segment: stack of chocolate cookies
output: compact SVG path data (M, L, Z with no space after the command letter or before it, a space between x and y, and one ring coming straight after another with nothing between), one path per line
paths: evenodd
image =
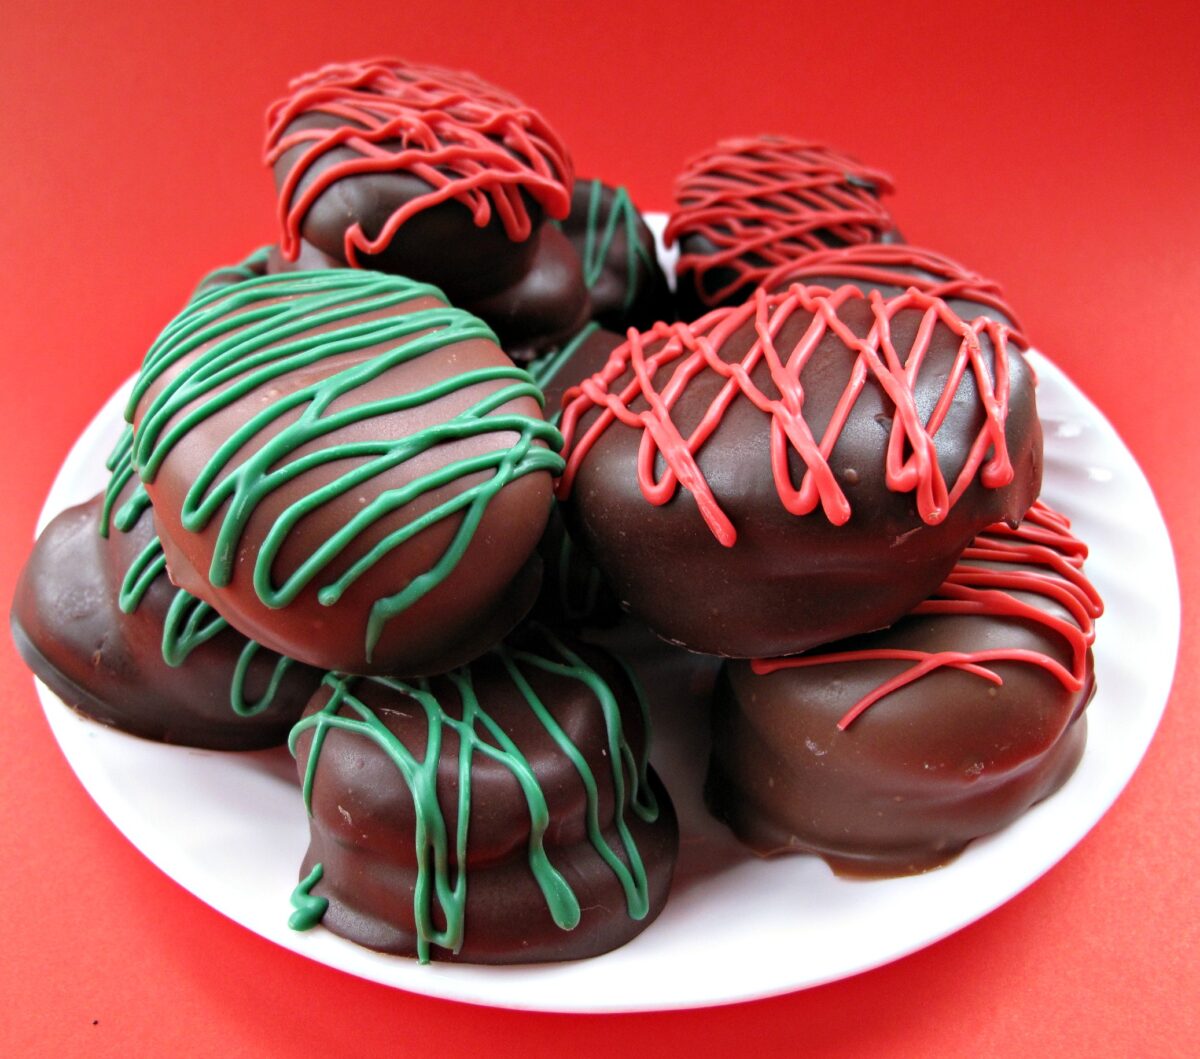
M653 695L628 662L598 645L595 629L631 621L653 630L666 652L720 676L687 685L698 717L714 712L708 803L755 852L817 852L840 871L895 874L934 867L1061 785L1082 753L1098 598L1081 573L1086 549L1040 501L1041 435L1025 338L997 286L941 255L907 246L881 203L888 177L820 146L775 136L722 142L686 167L665 235L681 247L677 276L664 276L650 231L622 188L575 178L568 150L537 111L472 75L385 58L325 67L296 80L268 112L264 156L277 188L278 242L208 276L143 358L104 494L57 517L40 537L15 597L13 632L28 663L69 706L142 737L230 751L289 742L312 832L292 902L294 927L323 926L372 949L422 958L505 963L583 958L610 950L640 933L665 905L680 837L669 795L647 760Z

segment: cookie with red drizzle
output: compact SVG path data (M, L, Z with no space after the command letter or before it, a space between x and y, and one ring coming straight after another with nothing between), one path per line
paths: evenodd
M943 300L960 316L989 315L1010 327L1010 340L1026 349L1028 345L1016 313L1007 300L1000 285L941 253L905 244L867 243L814 251L777 267L763 278L762 285L768 291L784 289L795 282L834 289L848 282L865 291L878 290L887 297L896 296L911 286Z
M952 858L972 839L1002 828L1066 781L1078 763L1087 736L1084 709L1095 689L1091 649L1102 602L1082 571L1087 547L1070 533L1068 520L1039 502L1016 530L997 524L978 536L936 593L893 627L796 657L728 663L718 683L708 795L711 807L758 853L815 852L843 873L902 875L934 867Z
M890 299L847 285L834 290L798 286L709 314L692 324L660 324L617 345L602 368L565 393L562 420L566 466L557 488L571 528L629 609L664 638L697 651L736 657L787 654L892 623L935 590L974 535L995 521L1019 522L1041 489L1041 441L1032 373L1004 325L986 316L963 320L944 301L912 288Z
M679 244L680 256L677 267L680 316L688 320L716 306L740 304L776 269L806 254L832 246L899 240L893 220L878 199L894 190L889 176L825 145L783 136L760 136L725 140L690 160L676 182L675 205L664 234L668 245Z
M346 266L371 268L437 284L454 303L488 320L511 356L524 360L568 337L586 320L588 299L580 260L565 236L543 218L564 218L570 209L574 169L564 144L536 110L472 74L388 58L327 65L292 81L288 93L268 108L264 161L274 171L280 248L271 260L270 271Z

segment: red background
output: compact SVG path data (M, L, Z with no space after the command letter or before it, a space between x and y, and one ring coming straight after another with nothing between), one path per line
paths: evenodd
M907 235L1001 279L1034 338L1111 418L1154 484L1176 544L1184 593L1184 636L1174 696L1146 760L1113 811L1056 869L997 913L923 952L871 973L803 993L720 1009L654 1015L587 1017L526 1014L455 1005L366 984L273 947L200 904L143 859L96 810L59 755L11 644L0 643L4 754L0 768L0 842L4 919L0 931L0 1050L9 1055L344 1054L675 1054L986 1055L1153 1056L1200 1053L1197 719L1190 715L1200 655L1194 606L1199 569L1196 400L1199 316L1200 29L1191 3L988 4L965 0L847 5L741 4L730 17L714 3L604 5L359 3L80 4L6 4L0 28L0 335L4 510L0 594L6 607L45 491L76 433L139 358L202 272L270 238L270 181L258 163L262 111L290 76L328 60L388 52L474 70L539 106L573 147L580 172L626 183L643 209L667 207L672 177L685 157L723 135L782 130L827 140L893 173L899 192L890 205Z

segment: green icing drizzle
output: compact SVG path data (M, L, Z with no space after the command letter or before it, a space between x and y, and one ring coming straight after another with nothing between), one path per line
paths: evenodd
M214 452L184 497L180 519L187 531L200 532L224 508L208 578L216 587L229 584L242 532L259 504L275 490L314 468L353 459L356 466L288 505L262 541L252 574L256 595L269 607L285 607L358 537L380 519L429 492L479 471L490 475L383 538L339 577L318 586L318 601L331 606L390 551L442 519L463 512L462 522L442 556L401 591L375 600L368 619L365 649L368 660L388 620L423 598L453 571L467 550L492 498L516 478L539 471L561 473L561 434L546 421L498 410L521 396L544 400L530 376L513 365L474 369L414 391L332 409L338 401L392 369L457 341L495 338L483 321L450 306L387 313L422 297L442 298L438 289L402 278L355 270L334 270L255 278L199 296L166 329L150 349L126 409L127 420L165 372L206 345L148 404L130 447L131 465L150 483L176 444L204 419L272 381L340 355L383 344L385 350L265 405ZM515 432L519 440L511 447L445 464L398 488L382 491L316 547L281 585L273 582L272 565L294 525L326 503L446 442L497 432ZM337 431L369 419L411 409L481 383L508 382L447 421L399 438L319 444ZM295 411L299 413L250 456L240 456L242 447ZM370 321L361 317L380 310L388 315Z
M182 589L176 589L164 620L162 651L164 661L171 667L182 667L193 650L225 629L229 625L212 607ZM106 540L114 523L120 532L130 532L152 504L141 482L120 510L114 511L116 501L135 474L132 463L133 426L126 424L106 461L106 469L111 472L105 489L99 524L99 534ZM262 648L257 642L247 640L236 663L230 689L230 704L236 714L249 718L269 708L288 669L295 661L279 654L265 692L254 702L246 696L246 684L253 659ZM118 605L125 614L134 613L153 583L167 572L161 541L155 535L131 563L118 592ZM196 291L220 277L228 283L260 275L267 259L270 247L261 247L238 264L212 271L201 282Z
M598 180L592 180L590 186L583 261L584 283L590 291L600 279L618 229L623 228L626 241L626 289L622 310L627 312L635 300L638 288L639 263L647 274L652 274L657 265L653 255L644 247L640 238L640 215L624 187L616 187L611 207L601 226L603 184Z
M323 878L323 866L317 862L305 878L298 883L291 895L290 901L294 910L288 919L288 924L293 930L302 931L310 929L319 923L328 907L329 902L326 898L312 895L311 890Z
M558 373L571 359L588 338L600 328L596 322L590 322L559 349L551 351L529 364L527 370L534 383L542 390L556 377ZM561 408L553 411L550 422L557 425L562 413Z
M107 540L114 517L113 508L117 498L135 473L132 463L133 425L126 424L106 462L106 467L111 473L106 487L100 522L100 535ZM205 288L218 281L224 286L263 275L272 248L267 244L253 251L237 264L214 269L203 277L188 300L188 305L206 292ZM150 507L149 497L140 485L116 518L116 525L123 531L127 531L135 525L143 512Z
M557 558L556 579L560 609L569 622L584 622L590 620L596 613L603 584L603 579L598 568L577 548L564 527L560 539ZM581 590L582 600L577 603L571 592L573 565L579 569L583 582Z
M417 872L413 903L419 961L428 963L432 944L457 953L463 942L467 887L466 859L471 802L471 765L476 753L507 767L522 789L529 814L528 864L556 924L567 931L578 924L582 913L576 896L545 850L544 838L550 821L546 798L529 761L478 699L469 665L447 674L461 700L461 720L447 714L425 678L411 683L392 678L328 674L325 681L333 693L323 708L296 724L288 741L293 753L302 732L313 732L303 779L303 795L311 815L313 787L323 744L331 728L372 740L391 760L409 789L416 809L415 845ZM529 708L577 770L586 792L586 825L589 842L617 878L625 894L628 914L634 919L643 919L650 908L646 868L625 820L628 809L647 822L658 818L658 807L648 782L648 753L636 759L623 731L617 700L605 680L548 630L539 627L550 649L544 655L502 644L492 650ZM599 818L599 793L596 778L583 755L534 690L526 674L534 669L582 682L597 700L605 720L616 826L624 860L605 841ZM352 690L357 681L375 682L410 698L424 710L427 720L426 743L422 757L406 746ZM438 766L445 729L453 730L459 741L457 815L453 837L436 795ZM649 721L639 684L633 680L644 720ZM445 929L435 927L435 909L440 910Z

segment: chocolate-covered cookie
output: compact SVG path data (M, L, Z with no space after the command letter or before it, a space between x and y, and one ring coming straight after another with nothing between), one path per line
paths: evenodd
M62 512L42 532L18 582L11 617L14 638L25 663L69 706L90 717L133 734L163 742L226 750L256 749L281 743L321 680L321 673L258 646L228 626L212 609L170 583L149 512L132 484L123 491L124 530L108 526L103 495Z
M657 321L675 319L673 299L664 273L659 265L654 237L624 187L613 187L597 179L580 180L574 186L570 213L560 226L582 260L584 277L591 300L591 318L607 329L623 334L630 327L645 329Z
M1087 548L1070 534L1067 521L1039 503L1015 532L1001 524L978 536L939 591L893 627L792 658L727 664L720 678L714 711L713 755L707 789L710 805L748 845L763 855L788 852L820 853L838 871L853 874L907 874L943 864L974 838L1002 828L1064 783L1077 765L1087 737L1084 709L1095 689L1090 645L1102 604L1081 570Z
M669 799L647 762L646 709L625 669L599 649L570 643L537 626L527 626L469 666L428 680L407 682L392 678L329 676L291 737L310 815L311 839L296 895L293 926L303 928L317 923L372 949L421 958L486 963L515 963L575 959L608 951L638 935L655 917L665 902L678 846L677 827Z
M541 572L534 549L549 514L552 475L561 468L558 432L541 418L539 389L500 351L485 323L446 304L436 289L400 277L343 269L250 279L198 297L169 325L148 353L127 409L136 431L130 456L151 497L172 578L256 641L322 668L411 675L446 670L482 652L515 625L533 603Z
M827 247L899 240L893 220L878 199L893 190L890 177L826 146L781 135L728 139L689 160L675 184L675 206L664 233L668 245L679 244L677 296L680 318L691 321L709 309L743 303L774 269L809 252Z
M785 654L890 624L939 586L973 536L994 521L1018 522L1038 494L1041 476L1041 437L1030 370L1003 325L982 316L966 322L941 301L913 289L888 300L847 285L833 292L794 285L788 291L711 313L694 325L661 325L616 347L603 368L566 393L563 420L566 468L558 487L569 529L590 554L625 606L664 638L700 652L739 657Z
M588 300L579 258L565 236L543 219L568 216L574 169L564 145L540 115L508 93L468 73L394 59L377 59L324 66L291 82L288 93L269 107L264 160L273 169L278 196L279 251L271 270L339 266L371 268L439 285L451 302L487 319L509 355L522 360L565 340L587 320Z

